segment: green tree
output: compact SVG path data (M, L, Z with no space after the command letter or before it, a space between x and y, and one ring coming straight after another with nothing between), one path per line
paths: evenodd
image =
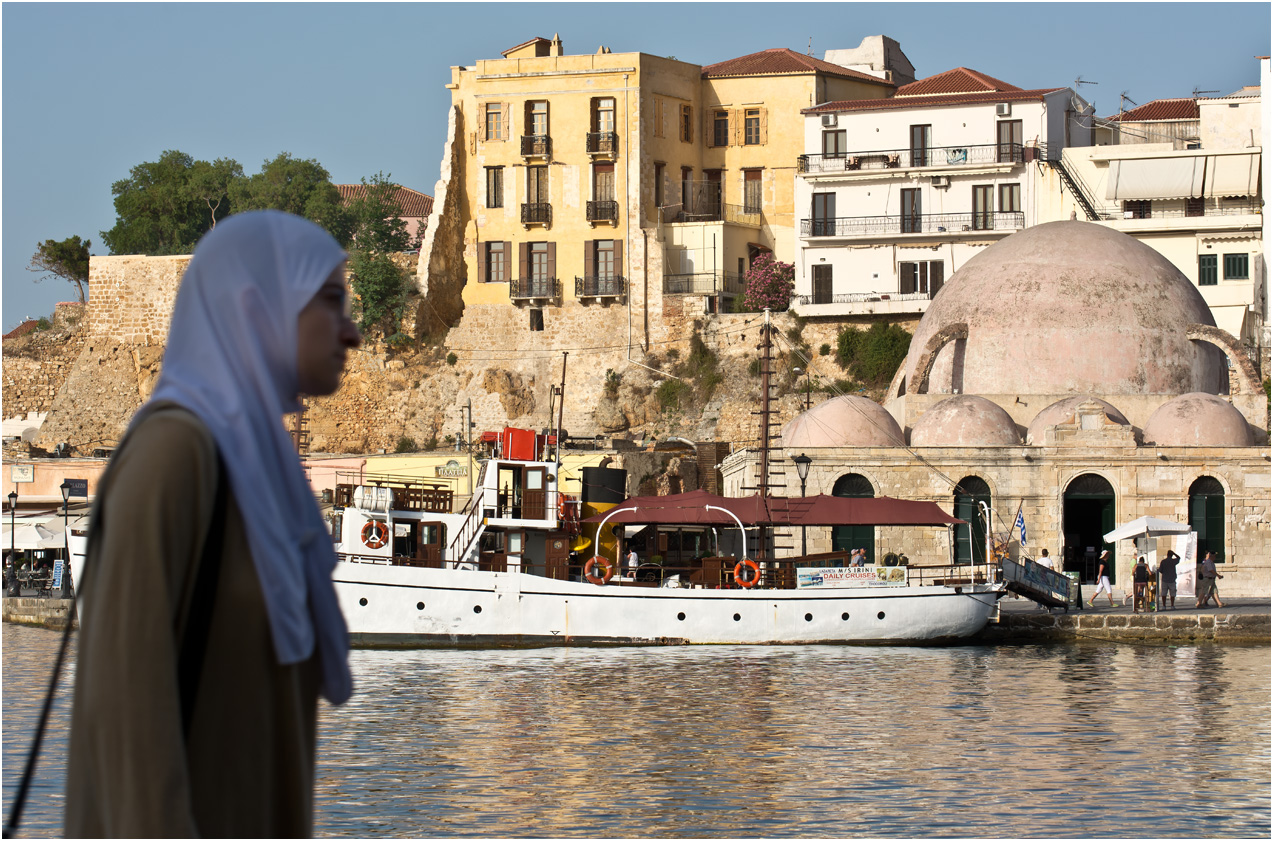
M352 221L352 243L355 248L381 254L405 251L409 247L410 239L397 197L399 186L391 181L389 175L379 172L370 178L362 178L361 183L365 189L362 194L349 202L345 207Z
M209 229L215 228L215 223L232 212L229 198L230 184L245 177L241 165L232 159L219 158L211 163L204 161L195 161L190 172L189 188L191 196L202 202L206 207Z
M328 171L315 160L301 160L283 151L276 158L264 162L261 172L246 178L235 179L230 184L230 201L232 212L269 209L281 210L310 219L324 228L344 247L349 247L352 234L351 216L342 204L338 189L331 181Z
M851 327L841 330L838 335L837 361L859 381L869 386L879 387L887 384L907 356L912 335L899 325L874 322L868 330L859 330Z
M113 254L169 255L190 253L200 237L211 225L207 205L190 183L198 171L193 157L176 150L167 150L158 161L141 163L131 169L129 177L111 185L118 220L111 230L101 232L102 241Z
M355 250L350 253L349 267L351 287L358 300L357 312L361 329L365 331L373 327L379 327L388 335L394 333L400 319L406 292L406 274L387 255Z
M86 289L89 279L89 249L91 242L76 235L61 241L49 239L38 245L36 252L32 255L28 270L41 273L42 277L36 278L37 282L49 275L57 276L75 285L79 303L86 302Z

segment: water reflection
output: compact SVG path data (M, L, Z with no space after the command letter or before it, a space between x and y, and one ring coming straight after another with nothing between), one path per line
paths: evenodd
M652 837L823 836L1149 837L1268 836L1270 825L1270 665L1268 648L1084 645L950 648L746 647L590 650L354 652L357 694L344 708L323 707L318 778L319 834L352 836ZM26 742L21 737L44 685L16 676L40 672L30 661L57 644L53 633L6 625L4 752L6 809ZM41 768L49 780L28 834L56 834L65 742L53 744Z

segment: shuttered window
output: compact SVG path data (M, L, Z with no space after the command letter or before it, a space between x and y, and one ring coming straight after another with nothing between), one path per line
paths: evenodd
M744 145L759 145L763 142L762 137L762 113L761 109L745 109L744 126Z
M762 213L762 169L744 170L744 212L749 213Z
M1224 270L1224 279L1229 280L1244 280L1249 278L1249 260L1247 254L1225 254L1223 262Z
M815 265L812 272L813 288L813 304L829 304L833 302L833 267L829 265Z
M484 136L486 141L496 141L505 139L505 106L501 103L488 103L484 106L485 118L485 129Z
M480 282L505 282L509 279L508 268L512 250L512 242L490 241L479 244L479 270L478 274Z
M1218 280L1217 265L1217 256L1213 254L1209 255L1199 255L1198 286L1210 286L1217 285Z
M729 114L729 110L718 110L714 112L713 123L712 146L728 146L730 143Z
M681 140L688 143L693 142L694 138L693 105L681 105Z
M615 201L615 171L614 164L594 164L594 201Z

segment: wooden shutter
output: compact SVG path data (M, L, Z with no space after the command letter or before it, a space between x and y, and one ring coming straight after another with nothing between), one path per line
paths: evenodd
M761 108L759 111L759 142L761 146L767 144L768 128L768 122L767 109Z
M627 276L623 264L623 241L619 239L613 240L614 258L614 274Z
M705 146L710 148L714 147L715 141L715 135L714 124L716 109L705 107L703 117L704 130L703 134Z
M545 136L551 136L550 102L545 101Z
M517 279L525 279L530 277L530 246L528 242L519 243L518 256L519 265Z
M550 280L556 279L557 275L556 270L556 242L549 242L547 245L547 275Z
M909 263L899 263L899 292L902 294L908 294L916 292L916 264L907 262Z
M744 140L743 135L744 113L744 109L732 109L730 112L730 129L731 145L742 146Z
M484 282L487 278L487 243L479 241L477 245L477 282Z
M582 275L586 277L595 274L594 268L595 262L595 242L587 239L584 243L584 268Z
M937 293L943 285L944 279L944 263L941 261L931 261L929 265L929 292L931 297Z
M503 113L503 118L501 128L501 140L511 139L513 136L511 121L511 103L502 103Z

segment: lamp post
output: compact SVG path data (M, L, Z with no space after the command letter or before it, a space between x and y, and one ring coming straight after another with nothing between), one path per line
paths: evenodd
M792 461L795 463L801 486L801 496L803 499L806 495L806 480L808 476L810 465L812 460L802 452L800 455L792 457ZM802 534L802 556L807 555L806 536L806 528L803 524L801 528Z
M805 394L806 411L809 411L811 404L811 394L810 373L808 365L804 370L804 372L806 377ZM799 376L802 372L801 367L795 367L791 370Z
M11 516L11 549L8 562L6 566L6 584L11 584L12 581L16 581L17 574L16 565L16 504L18 497L17 491L11 491L7 497L9 504Z
M63 572L63 581L62 588L64 596L68 588L67 583L70 579L69 523L69 498L71 487L69 480L64 478L60 488L63 501L65 558Z

